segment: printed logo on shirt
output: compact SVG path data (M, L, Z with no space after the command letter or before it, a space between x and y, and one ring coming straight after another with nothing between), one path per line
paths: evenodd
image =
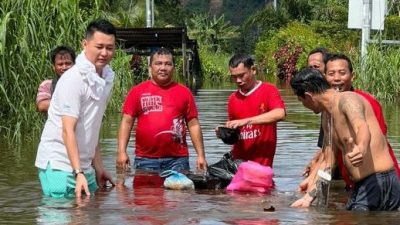
M147 114L151 112L160 112L163 110L162 103L162 97L160 96L142 96L141 99L141 106L144 114Z
M241 130L239 139L241 140L245 140L254 139L261 135L261 133L260 129L255 129L254 130L253 125L249 124L251 125L248 125L244 126Z
M259 110L260 108L260 113L263 114L261 113L265 113L266 109L265 111L265 106L263 102L262 105L261 103Z
M171 127L171 130L168 130L160 132L155 135L156 136L167 133L171 134L172 136L173 141L182 144L184 144L183 137L182 132L183 134L184 120L183 118L175 118L174 120L173 118L173 123Z

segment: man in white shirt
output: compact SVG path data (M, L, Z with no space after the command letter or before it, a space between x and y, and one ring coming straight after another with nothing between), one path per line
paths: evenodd
M85 37L82 43L83 50L76 59L76 64L72 67L61 77L53 94L48 113L48 117L41 138L36 159L35 166L39 168L39 177L44 195L54 197L70 197L75 195L78 199L83 192L88 196L96 190L98 186L104 186L109 182L114 185L110 176L104 169L100 153L99 142L99 136L102 120L107 102L110 96L113 83L114 73L108 64L111 60L115 52L115 44L116 32L115 28L109 21L99 19L92 22L87 26Z

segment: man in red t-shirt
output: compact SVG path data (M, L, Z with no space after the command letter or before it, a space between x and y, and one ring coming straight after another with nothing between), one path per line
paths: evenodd
M228 101L228 120L225 124L226 127L233 128L239 128L240 132L239 141L233 145L232 154L234 159L249 160L257 162L265 166L272 166L276 148L277 136L277 122L286 119L285 106L278 89L273 85L269 83L263 83L256 78L257 69L252 58L248 55L236 54L229 60L229 67L231 80L237 84L238 90L231 94Z
M174 63L172 53L165 48L160 48L150 56L150 62L151 80L143 82L130 90L125 100L123 107L123 115L119 130L118 137L117 168L124 170L130 165L130 161L126 151L130 135L135 121L137 118L135 152L135 158L134 165L135 169L161 172L165 170L189 171L188 150L188 146L186 140L186 132L188 128L193 145L197 153L197 168L201 170L205 170L207 166L205 157L202 133L198 117L198 113L193 96L190 90L186 87L173 81Z

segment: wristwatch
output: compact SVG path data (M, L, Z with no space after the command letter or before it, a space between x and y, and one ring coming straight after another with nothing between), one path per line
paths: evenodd
M76 178L78 174L84 174L83 170L81 169L74 169L72 173L75 178Z

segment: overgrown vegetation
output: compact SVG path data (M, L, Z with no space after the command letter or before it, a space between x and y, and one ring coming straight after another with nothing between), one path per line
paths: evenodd
M257 59L261 67L260 69L268 76L280 75L282 78L286 77L290 78L298 69L305 66L308 52L314 48L319 46L323 46L329 48L334 49L332 42L312 30L311 26L298 22L291 22L285 27L280 29L271 36L267 35L258 41L255 51Z
M56 45L65 44L72 46L79 53L81 39L88 22L99 17L108 17L102 9L109 6L108 1L52 0L37 1L33 0L1 0L0 5L0 133L9 137L10 140L18 140L23 132L29 132L41 130L43 124L37 121L43 121L43 115L36 113L35 99L38 86L45 79L54 77L48 54ZM116 76L125 79L126 76L121 76ZM125 91L121 88L120 92Z
M392 102L397 100L400 96L400 59L399 55L400 49L399 47L387 47L379 45L371 45L368 49L368 56L363 64L359 56L355 58L356 79L355 81L356 87L360 88L374 94L377 98Z
M64 1L5 0L1 1L0 14L1 33L0 44L0 71L1 76L0 89L0 115L1 119L0 132L7 132L8 136L16 137L25 127L37 126L41 124L34 122L40 120L40 115L33 113L35 110L35 99L37 87L44 78L52 77L50 67L48 53L55 45L63 43L76 47L79 42L78 38L82 36L84 23L86 24L84 17L89 17L88 13L79 9L77 0L71 3ZM98 15L98 10L93 10L93 16Z
M363 68L359 56L359 47L360 31L347 29L347 0L280 0L277 10L273 8L270 1L223 0L222 9L215 13L210 10L210 1L180 0L155 0L155 23L157 27L174 26L188 26L190 37L196 39L200 47L199 51L204 77L204 88L229 82L227 65L230 57L234 52L245 52L256 56L263 79L273 80L279 77L289 77L306 64L307 52L316 47L325 47L351 56L357 73L356 86L371 92L380 99L395 101L399 96L400 82L400 59L398 47L378 45L370 46L368 56ZM22 132L39 131L42 127L43 115L36 113L35 102L36 91L41 81L53 77L48 54L54 46L62 44L70 45L79 52L81 39L87 23L94 18L105 17L118 27L145 27L145 1L141 0L17 0L1 0L0 5L0 134L6 134L12 139L19 139ZM116 72L114 91L108 111L119 111L125 95L131 86L148 78L147 61L140 57L135 59L119 50L112 64ZM391 5L383 32L372 32L371 36L377 39L400 40L400 2L390 1ZM177 73L180 73L181 61L177 59Z

